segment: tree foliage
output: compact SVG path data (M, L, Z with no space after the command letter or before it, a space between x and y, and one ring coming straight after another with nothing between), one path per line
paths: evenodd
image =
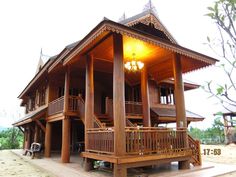
M224 126L220 119L221 118L216 118L213 123L211 128L207 128L206 130L202 130L198 128L196 128L190 127L189 133L193 138L198 139L203 143L210 144L220 143L224 143L224 137L225 139L224 132Z
M5 149L15 149L20 148L22 147L23 137L23 133L17 128L9 128L6 130L4 130L0 132L0 150Z
M206 87L204 87L206 91L210 93L211 96L217 98L225 109L231 112L236 112L236 23L236 0L219 0L215 2L213 6L208 8L209 14L205 14L212 19L215 23L219 34L216 38L207 37L208 44L215 53L222 58L218 67L222 68L225 74L226 78L225 83L213 83L212 81L208 82Z

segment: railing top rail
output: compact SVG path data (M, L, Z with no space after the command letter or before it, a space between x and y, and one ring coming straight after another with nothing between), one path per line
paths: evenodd
M142 102L129 101L125 101L125 104L129 104L138 105L142 105Z
M62 96L50 102L49 104L53 104L65 98L63 97L65 96Z
M93 131L98 131L96 132L105 131L114 131L114 128L112 127L108 127L106 128L91 128L87 129L88 132Z
M186 129L184 129L178 130L180 129L175 130L170 128L166 128L154 127L125 127L125 132L137 131L144 132L149 132L147 131L152 132L156 131L161 132L186 132ZM107 131L111 132L109 131L114 131L114 127L109 127L105 128L91 128L87 129L87 132L92 132L90 131L95 132Z

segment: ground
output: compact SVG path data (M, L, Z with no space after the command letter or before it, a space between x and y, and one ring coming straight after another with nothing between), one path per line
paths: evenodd
M7 177L13 176L20 177L52 177L56 176L49 172L50 171L54 171L51 169L47 171L43 169L36 166L35 165L35 164L29 162L33 162L32 161L29 157L27 158L22 158L21 156L17 156L16 154L9 150L2 150L4 151L0 151L0 177L2 176ZM204 148L206 152L208 148L209 150L209 155L205 154L206 155L202 154L202 158L203 162L212 162L221 164L236 165L236 145L232 144L233 145L203 145L201 146L202 152L203 154L204 152ZM80 173L79 177L88 176L98 176L103 175L100 173L95 172L90 174L85 172L84 172L82 168L79 173ZM236 172L232 173L231 173L224 175L221 176L223 177L231 177L236 176ZM214 152L215 149L220 149L221 153L220 155L215 154L215 155L210 152ZM60 165L56 169L61 169L61 173L63 173L62 164L57 164ZM150 172L148 176L157 176L154 174ZM70 171L71 176L73 176L74 171ZM78 171L78 166L76 162L76 168Z
M214 149L220 149L221 153L220 155L212 155L210 152L210 155L202 155L202 158L203 162L210 162L219 163L223 164L236 165L236 146L235 144L232 144L228 145L201 145L202 154L203 152L204 154L204 149L209 149L214 151ZM221 176L223 177L231 177L236 176L236 172L232 173L231 173L224 175Z
M0 177L8 177L12 176L19 177L54 177L54 175L44 170L32 165L27 161L22 158L17 156L14 154L9 150L3 150L1 151L0 152Z

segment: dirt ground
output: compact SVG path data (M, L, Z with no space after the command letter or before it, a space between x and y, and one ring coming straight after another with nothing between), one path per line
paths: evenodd
M22 158L19 157L8 150L4 150L0 151L0 177L13 177L11 176L20 177L54 177L54 175L44 170L34 166L30 164Z
M202 161L205 162L211 162L224 164L235 165L236 163L236 146L235 144L231 144L229 145L201 145L202 157ZM231 173L224 175L221 176L223 177L236 177L236 172L232 173ZM220 149L221 153L220 155L214 155L214 153L212 154L210 153L214 151L214 149ZM204 156L203 152L204 154L204 148L206 153L208 148L210 151L209 155L205 154Z
M19 177L54 177L56 176L50 173L50 172L35 166L31 164L26 160L16 155L12 152L8 150L4 150L0 151L0 177L10 177L14 176ZM201 145L202 159L203 163L206 162L211 162L223 164L236 165L236 145L232 144L230 145ZM228 174L222 175L222 177L236 177L236 172ZM221 154L219 155L214 154L210 153L214 151L215 150L213 149L220 149ZM208 156L206 153L204 156L204 148L206 152L208 148L209 150L210 148Z

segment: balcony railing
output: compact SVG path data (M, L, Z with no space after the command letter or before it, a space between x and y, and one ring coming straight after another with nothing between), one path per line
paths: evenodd
M142 115L142 102L126 101L125 102L125 107L126 115ZM113 117L113 100L107 97L106 100L106 114L110 116L111 117Z
M64 107L64 96L61 97L49 103L48 108L48 115L50 116L55 114L60 113L63 111Z
M126 101L125 100L125 105L126 115L142 115L142 102Z
M127 154L140 154L138 155L148 154L152 153L165 154L182 151L186 148L186 130L180 130L162 129L146 127L139 128L135 127L130 127L126 129L126 150Z
M87 130L88 140L88 146L87 151L99 153L112 154L114 153L114 132L113 128L92 128L94 129L89 129Z
M64 96L61 97L49 103L48 110L48 114L49 116L52 115L63 112L64 108ZM79 110L79 101L78 103L79 96L69 96L68 105L68 111L71 112L78 112Z
M186 130L180 130L162 129L151 127L125 127L126 141L126 155L141 155L154 153L161 154L170 154L176 152L183 151L186 147L186 138L187 134ZM99 153L110 154L114 154L114 132L113 128L95 128L87 130L88 140L88 147L87 151Z

